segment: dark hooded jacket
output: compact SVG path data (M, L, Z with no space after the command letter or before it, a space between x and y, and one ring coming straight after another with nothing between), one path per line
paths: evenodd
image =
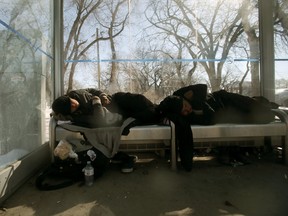
M274 120L274 115L271 109L274 108L278 108L278 105L274 103L269 101L263 97L250 97L228 92L224 90L220 90L209 94L207 94L207 86L204 84L199 84L180 88L182 89L177 90L174 94L182 97L189 101L192 107L193 111L188 117L190 124L209 125L220 123L231 123L254 124L263 124L268 123ZM185 95L188 91L192 91L193 98L186 98Z
M141 94L125 92L117 92L111 96L111 103L107 106L106 107L109 111L114 113L118 113L122 115L124 119L130 117L135 118L136 120L135 124L137 125L154 124L158 124L161 120L161 118L157 110L157 105L155 104L143 95Z
M99 96L104 93L103 92L92 88L87 88L89 89L82 89L70 91L67 95L68 96L78 101L80 106L79 107L75 112L71 114L71 116L73 120L72 121L78 125L89 127L101 127L106 126L105 115L105 108L102 107L101 102Z

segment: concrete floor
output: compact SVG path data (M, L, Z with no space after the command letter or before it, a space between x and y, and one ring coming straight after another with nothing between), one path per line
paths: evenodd
M116 164L112 164L103 177L95 181L92 188L77 184L63 189L52 191L40 191L36 189L34 183L35 177L31 179L11 197L7 199L1 208L0 215L43 216L80 216L161 216L189 215L198 216L228 216L232 215L255 216L288 216L288 167L280 164L270 159L255 159L252 164L234 167L220 164L214 159L207 157L195 157L194 169L188 173L181 169L175 171L169 170L169 164L162 158L139 155L139 160L133 173L123 175Z

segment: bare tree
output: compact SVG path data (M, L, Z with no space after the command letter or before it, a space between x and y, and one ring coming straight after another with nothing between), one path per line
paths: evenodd
M114 39L117 36L123 31L129 14L128 7L125 3L129 3L128 2L127 0L121 0L117 2L112 1L106 4L106 7L109 8L108 13L104 15L107 17L107 18L100 20L99 18L98 20L102 28L107 30L110 45L111 53L111 66L110 73L109 86L111 91L119 89L119 85L117 81L117 73L118 69L117 56L116 43ZM105 20L109 17L112 19L108 19L110 23Z
M241 17L244 31L247 36L247 40L249 45L249 49L250 53L249 58L256 60L260 58L259 39L258 32L258 21L256 25L256 23L251 23L250 18L251 14L253 14L252 11L255 7L252 6L250 0L244 0L239 10L239 13ZM250 63L251 77L251 90L252 90L251 94L254 95L259 95L260 93L260 66L258 61L251 61Z
M8 30L2 33L1 34L2 39L5 39L5 43L2 44L1 48L1 52L0 77L0 81L1 81L4 74L7 69L8 69L9 65L12 65L15 60L14 55L15 57L15 48L11 42L15 40L16 34L15 36L15 32L9 31L9 29L6 29ZM9 23L6 25L11 27L9 28L15 30L16 30L17 27L17 31L21 31L22 25L17 25L17 19L24 11L24 10L28 5L28 0L24 0L22 1L18 1L18 5L17 3L12 9L10 13L7 17L10 17Z
M141 46L137 48L136 53L134 57L140 60L132 63L134 64L121 64L121 78L125 80L126 90L134 92L142 93L149 97L152 101L158 102L166 96L172 94L176 90L184 83L186 84L191 83L192 77L189 82L189 78L194 74L191 70L191 76L189 74L186 78L186 80L179 78L177 74L181 74L185 71L191 69L191 63L187 62L177 61L173 54L177 57L177 53L169 52L162 51L161 49L153 50L152 51L152 47L149 48ZM194 81L198 79L196 77Z
M202 59L205 61L197 61L205 70L209 78L211 84L212 90L218 90L221 86L222 70L231 48L237 41L238 37L243 33L243 27L241 23L241 17L234 9L234 11L226 6L224 1L218 1L211 9L207 2L202 4L198 11L202 9L201 13L197 14L195 8L197 8L191 1L167 0L166 4L151 1L149 8L149 11L154 11L151 13L146 12L146 17L151 24L151 28L158 29L158 37L161 36L164 38L168 36L173 39L181 42L186 47L186 55L189 55L191 59ZM175 47L174 44L169 43L170 46ZM163 39L163 43L169 41L164 39Z
M0 96L1 100L0 111L0 138L0 153L4 154L11 150L20 146L28 149L34 144L32 139L26 142L27 134L37 134L39 129L40 122L39 113L43 111L37 110L37 108L42 101L42 96L39 92L42 86L41 79L47 75L47 71L43 70L44 66L44 54L39 51L43 45L45 33L49 27L46 22L51 21L44 18L39 20L39 11L33 11L34 7L42 7L41 3L36 3L30 0L18 1L2 9L8 19L7 23L1 20L1 25L5 26L5 30L1 31L1 40L0 44L2 53L0 55L1 60L0 69ZM21 109L19 106L21 103Z
M93 46L99 41L110 41L111 49L112 53L116 54L115 47L113 38L117 37L123 30L127 15L125 16L123 20L118 19L117 15L119 12L119 7L128 0L120 1L116 5L116 7L111 8L110 6L114 1L109 2L101 0L96 1L92 0L76 0L72 6L72 7L76 9L76 15L71 26L65 27L68 32L67 40L65 41L64 54L64 59L74 61L67 61L64 66L64 74L68 72L68 82L67 93L73 88L73 81L76 68L79 60L84 58L93 50ZM101 26L108 31L102 31L101 37L95 37L95 33L97 27ZM109 17L104 11L109 11ZM114 75L111 74L112 78L112 81L114 81ZM91 28L95 30L91 32ZM112 56L112 58L116 58L116 56ZM112 69L115 73L116 69ZM94 24L89 24L92 22Z
M288 1L286 0L275 0L275 5L274 16L275 22L274 20L274 25L275 41L277 41L277 43L275 43L275 49L280 49L280 52L284 52L288 50L282 48L288 46Z

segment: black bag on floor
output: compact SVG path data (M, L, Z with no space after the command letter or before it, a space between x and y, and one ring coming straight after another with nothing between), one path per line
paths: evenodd
M82 170L87 165L87 161L91 161L92 165L94 168L94 178L100 177L104 172L110 160L105 156L98 150L93 147L91 149L80 152L77 152L78 160L76 160L73 158L68 158L62 161L59 157L55 157L55 161L51 164L42 172L37 176L36 181L36 187L40 190L48 191L49 190L54 190L66 187L71 185L77 182L84 181L84 174ZM93 150L96 154L96 158L92 162L87 153L89 150Z

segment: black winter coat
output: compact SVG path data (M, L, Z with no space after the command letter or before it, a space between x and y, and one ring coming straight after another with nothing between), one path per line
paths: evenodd
M188 117L190 124L209 125L219 123L232 123L255 124L263 124L268 123L274 120L274 115L271 108L278 108L270 105L272 104L266 98L265 102L256 99L257 97L254 98L234 93L231 93L224 90L220 90L209 94L207 94L207 86L203 84L198 84L181 88L177 91L174 94L182 97L189 101L194 111ZM185 95L189 91L193 91L193 98L186 98Z
M101 104L101 101L100 103L92 104L93 98L95 96L99 97L103 92L92 88L87 88L89 89L84 89L74 90L70 92L67 94L69 97L74 99L78 101L80 106L79 107L75 112L71 114L73 120L71 121L75 123L75 124L80 125L87 127L102 127L106 125L105 116L105 111Z
M124 118L132 117L136 119L136 123L134 123L138 125L153 124L157 124L159 123L161 118L159 114L156 109L157 105L156 105L143 95L141 94L125 92L117 92L111 96L111 102L106 108L111 112L117 113L121 114Z

